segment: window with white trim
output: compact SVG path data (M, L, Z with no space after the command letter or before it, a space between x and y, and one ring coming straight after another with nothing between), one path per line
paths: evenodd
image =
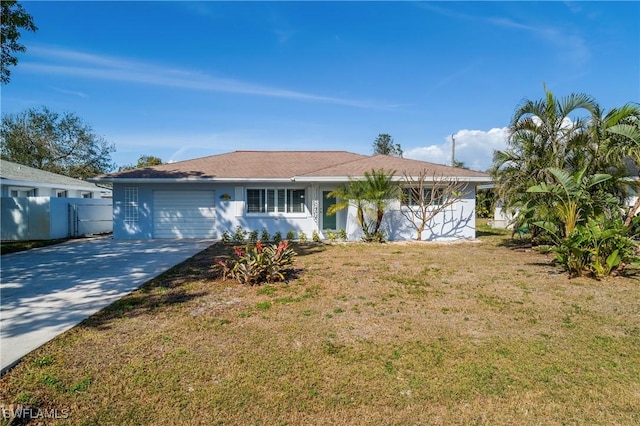
M124 221L130 223L138 222L138 187L124 187Z
M250 188L246 190L246 197L247 213L251 214L254 213L304 213L305 209L305 189L275 188Z
M420 192L418 188L403 187L402 205L411 207L414 206L421 206L421 200L426 205L442 205L446 201L447 195L445 194L443 189L435 188L423 188L422 200L420 198Z
M61 198L65 198L69 195L68 194L67 190L55 190L56 197Z
M37 195L37 189L35 188L13 187L15 188L9 188L9 191L10 197L32 197Z
M81 196L83 197L81 198L86 198L88 199L93 198L93 193L91 192L82 192Z

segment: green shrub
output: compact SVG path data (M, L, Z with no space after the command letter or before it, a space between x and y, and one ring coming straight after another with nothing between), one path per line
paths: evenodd
M312 241L316 242L320 242L321 241L320 239L319 232L318 234L317 230L313 230L312 235Z
M235 256L226 260L218 259L215 261L217 268L221 269L222 276L226 279L236 279L239 283L252 285L267 282L283 281L296 254L292 249L288 247L288 241L286 240L279 243L268 246L263 246L261 241L257 241L255 245L242 248L237 246L233 248Z
M286 235L286 239L290 241L296 240L295 239L295 231L291 230L289 230Z
M338 234L339 238L343 241L346 241L348 237L345 229L340 229L338 232Z
M271 237L267 229L265 228L263 228L261 234L260 240L264 242L267 242L271 240Z
M239 224L237 227L236 225L235 231L233 237L233 241L236 243L244 243L245 240L247 235L247 231L243 229Z
M279 231L278 231L274 234L273 238L273 242L276 244L278 244L283 241L282 233Z
M338 234L333 231L329 230L326 230L325 233L326 237L330 240L331 243L333 243L337 240Z
M298 231L298 240L302 243L306 243L308 240L308 238L306 234L303 230L299 230L301 231Z
M228 230L225 230L222 235L221 240L222 243L230 243L232 239L231 234Z
M622 219L610 220L602 218L596 220L589 218L586 224L578 224L570 234L556 245L553 250L556 255L556 260L564 266L571 276L580 276L585 272L598 278L621 272L626 264L634 259L634 252L637 245L628 235L628 228L622 225Z
M257 230L254 230L249 233L249 242L254 244L258 241L258 237L259 233Z

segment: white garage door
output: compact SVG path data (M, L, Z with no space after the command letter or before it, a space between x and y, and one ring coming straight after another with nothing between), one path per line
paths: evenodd
M214 224L215 220L215 191L154 191L153 199L154 223L154 238L215 238Z

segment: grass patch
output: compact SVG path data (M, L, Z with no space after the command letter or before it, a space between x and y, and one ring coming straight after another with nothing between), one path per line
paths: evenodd
M619 277L596 281L584 278L570 279L552 263L552 257L508 243L503 234L487 232L480 242L449 244L422 243L369 245L361 244L299 246L295 267L300 272L287 283L253 287L220 280L212 269L212 260L228 248L213 246L38 349L0 379L0 404L28 404L44 409L69 409L70 417L58 424L163 424L178 417L184 424L636 424L640 423L640 329L634 321L640 301L640 281L634 277Z
M65 238L65 239L42 240L22 241L2 241L0 244L0 253L1 255L12 253L24 251L36 248L44 247L54 245L70 240Z

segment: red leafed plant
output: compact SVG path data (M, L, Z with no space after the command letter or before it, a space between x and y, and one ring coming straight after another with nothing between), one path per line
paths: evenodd
M294 250L290 248L288 240L284 240L278 244L264 246L259 239L254 246L247 246L243 248L238 246L234 246L234 255L228 259L215 259L216 267L220 269L224 278L237 280L239 283L252 285L285 280L289 267L292 263L296 254Z

